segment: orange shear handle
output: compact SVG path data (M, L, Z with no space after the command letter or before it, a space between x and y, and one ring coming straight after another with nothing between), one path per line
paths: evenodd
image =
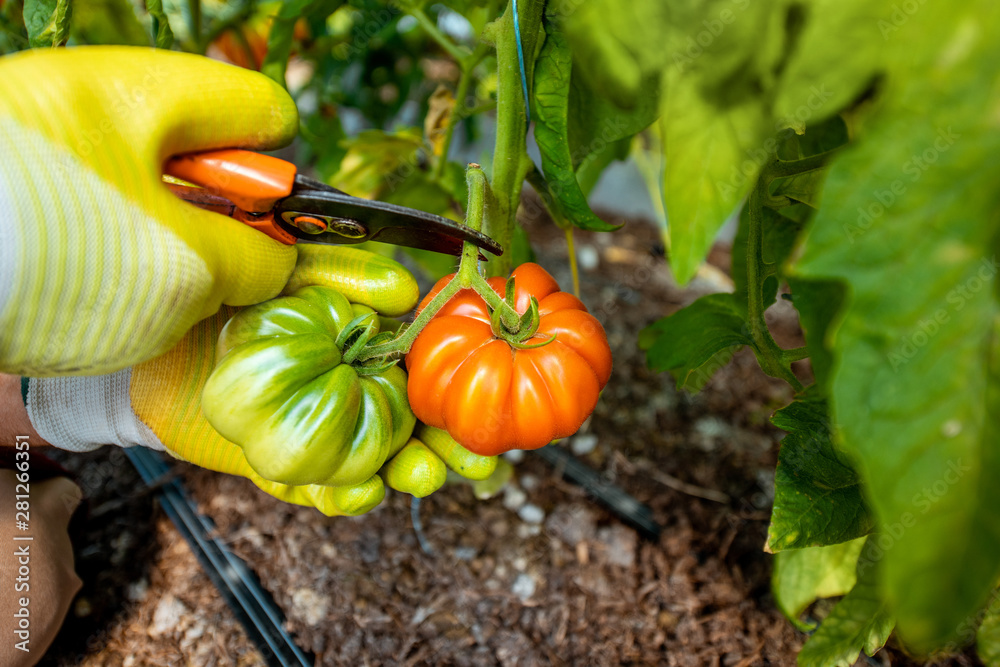
M169 159L164 167L164 173L200 186L210 193L229 199L237 208L233 217L287 245L295 244L296 238L274 223L273 209L277 201L291 194L297 170L294 164L271 156L240 149L223 149L179 156Z

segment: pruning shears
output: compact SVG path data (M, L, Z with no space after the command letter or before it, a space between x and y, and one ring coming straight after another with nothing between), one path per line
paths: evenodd
M275 157L241 149L226 149L182 155L169 159L164 166L164 174L192 185L167 182L168 187L181 198L202 208L230 216L287 245L299 242L330 244L356 244L369 240L457 255L461 254L463 242L467 241L495 255L502 254L503 248L489 237L466 226L443 217L407 207L355 197L323 183L299 174L294 164Z

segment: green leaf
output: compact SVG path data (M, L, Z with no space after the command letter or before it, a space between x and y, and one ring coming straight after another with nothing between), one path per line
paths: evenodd
M267 52L262 62L260 71L278 83L287 88L285 76L293 43L294 29L297 18L282 18L278 16L272 21L268 38Z
M676 378L678 388L701 389L714 373L727 363L737 348L751 343L745 320L735 305L731 294L709 294L671 315L661 319L639 332L639 347L647 352L647 365L654 370L671 372Z
M71 32L75 41L84 44L114 44L144 46L149 46L149 36L136 15L132 5L128 0L74 0L74 13Z
M146 0L146 9L151 16L154 30L154 44L157 48L166 49L170 49L173 43L174 37L169 21L168 17L164 9L162 0Z
M295 26L299 19L319 15L325 17L331 14L344 3L340 0L290 0L279 4L277 13L272 20L268 40L267 52L261 65L261 72L287 88L285 76L294 40Z
M28 33L30 46L34 48L60 46L65 43L69 36L72 5L70 0L24 0L23 15L24 23Z
M833 163L826 185L825 204L809 228L796 273L810 279L842 281L848 289L841 320L829 334L835 355L830 392L843 448L856 462L881 529L900 524L905 528L888 537L880 565L884 595L898 616L900 636L914 651L927 651L950 640L959 625L984 602L1000 570L1000 449L997 445L1000 399L996 245L1000 199L999 133L995 122L1000 95L989 66L1000 57L1000 45L985 28L1000 22L1000 8L990 2L974 2L943 16L929 9L918 58L928 69L919 76L901 71L886 83L885 99L867 121L863 139ZM919 12L910 21L925 21Z
M787 550L775 555L772 579L772 589L778 606L788 619L802 631L812 630L816 624L800 620L801 613L817 599L846 595L854 586L857 579L856 572L858 557L867 538L863 537L847 542L826 546Z
M870 656L883 647L894 627L894 619L878 592L876 584L876 567L858 568L857 582L852 590L838 603L803 647L798 657L798 667L850 667L856 663L862 649Z
M773 195L778 196L783 195L795 201L806 204L813 208L819 208L822 193L822 189L828 170L824 169L817 169L792 176L775 180L775 185L772 191Z
M547 37L535 65L534 109L535 125L535 137L541 153L542 167L550 192L565 218L581 229L593 231L612 231L620 226L612 225L598 218L591 210L577 179L568 140L568 101L572 63L572 57L563 34L554 29Z
M423 147L422 131L417 128L406 128L393 133L376 130L366 130L343 144L347 151L336 174L329 180L330 184L355 196L371 199L382 199L406 181L417 169L419 163L418 154Z
M782 75L774 105L774 115L791 123L802 122L813 123L830 116L848 105L870 84L884 63L886 38L880 33L879 22L892 15L894 0L813 0L806 5L805 25Z
M979 658L986 667L1000 667L1000 601L995 590L991 603L984 612L981 623L975 633L976 650ZM963 639L972 632L972 623L965 626L959 634L960 639Z
M775 497L765 550L774 553L784 550L841 543L866 535L873 529L874 522L866 506L858 476L843 454L836 449L831 438L831 428L824 400L809 395L778 411L771 420L774 425L789 432L782 440L775 477Z
M804 332L811 366L818 385L824 394L828 394L833 364L832 350L833 346L832 336L836 329L835 323L845 298L845 287L838 282L804 280L797 277L787 277L793 299L793 304L799 313L800 325Z
M765 116L760 99L752 99L722 108L703 100L693 77L683 77L673 68L668 75L661 118L665 159L663 178L663 197L667 216L670 245L670 265L677 280L684 284L692 277L707 254L721 227L737 210L737 206L748 194L771 150Z
M633 136L653 123L659 115L659 74L650 75L642 82L643 92L633 109L623 109L604 95L602 91L592 88L586 78L581 75L581 67L573 63L567 103L567 136L574 170L579 171L580 165L593 155L606 151L611 145ZM627 156L627 144L623 152Z

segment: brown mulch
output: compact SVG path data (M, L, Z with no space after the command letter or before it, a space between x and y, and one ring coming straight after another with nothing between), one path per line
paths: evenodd
M637 330L706 292L725 286L724 273L708 271L684 291L674 286L663 258L649 251L658 241L654 228L636 223L612 235L577 233L577 241L599 264L582 273L583 299L606 326L616 359L614 373L591 421L568 444L587 451L581 459L651 507L664 532L657 543L645 540L530 453L516 468L517 481L493 499L478 502L467 484L450 485L423 501L419 510L433 556L420 551L411 521L409 498L393 492L379 508L364 517L327 519L313 510L281 504L243 480L180 465L190 490L231 548L249 563L286 614L288 628L321 665L618 665L790 665L805 638L776 611L769 591L770 559L763 551L780 432L766 420L791 397L788 387L761 374L751 353L741 352L696 395L676 392L672 378L649 371L635 342ZM104 469L88 488L93 505L132 493L132 501L109 509L85 526L88 555L80 561L86 586L66 628L46 660L59 665L257 665L259 657L177 533L141 487L127 463L104 451L82 456L59 456L77 470ZM568 289L565 243L552 226L531 229L542 261ZM774 329L787 347L799 336L792 309L775 308ZM726 503L695 497L660 482L675 480L727 495ZM729 265L724 248L711 257L718 266ZM891 664L907 664L896 652Z

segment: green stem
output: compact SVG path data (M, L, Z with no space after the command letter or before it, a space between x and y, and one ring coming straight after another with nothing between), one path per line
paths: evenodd
M479 271L479 249L473 243L465 242L458 271L455 276L420 312L410 326L401 331L399 336L388 342L363 348L356 356L356 360L363 361L376 357L405 356L421 331L458 292L464 289L474 289L493 310L500 309L504 324L512 333L516 333L520 324L520 318L516 311L501 298L490 286ZM492 204L489 184L479 164L469 164L467 175L469 195L466 225L477 231L481 229Z
M769 184L769 179L761 177L751 192L749 200L749 220L747 250L748 315L747 319L754 350L762 370L770 376L786 380L797 392L803 390L803 385L792 372L788 362L783 358L785 351L778 346L771 335L764 317L765 310L762 287L768 269L763 260L762 200L766 195Z
M782 361L789 363L807 358L810 356L809 351L807 347L800 347L791 349L783 350L781 355Z
M832 158L839 153L837 149L829 151L797 160L783 161L785 160L776 160L766 166L762 177L769 181L778 178L791 176L822 168L827 165Z
M431 178L439 183L443 175L456 126L465 118L475 113L465 108L465 101L473 78L473 71L485 56L488 50L488 45L481 43L472 54L459 63L461 67L462 73L456 91L455 105L449 117L445 130L441 153L434 167Z
M194 43L196 53L204 55L206 46L202 41L201 26L201 9L200 0L188 0L189 9L190 27L191 38Z
M496 216L488 220L485 232L505 248L509 248L513 237L514 222L522 184L531 163L526 154L525 139L527 130L526 109L528 102L523 96L514 32L512 7L509 3L503 15L487 27L487 37L492 39L496 47L498 63L497 116L497 129L492 172L492 184L497 203ZM526 72L529 77L533 71L535 52L540 33L545 0L520 0L519 5L520 28ZM498 257L491 258L487 264L487 272L491 275L506 275L510 270L511 260L508 252Z
M567 242L567 247L572 277L573 287L573 293L579 300L580 296L580 289L579 274L576 253L575 255L574 231L572 226L568 226L565 230L565 234Z
M436 42L454 59L460 63L468 56L468 52L464 49L455 43L439 30L437 26L424 11L422 7L416 6L410 6L407 11L421 26L428 35Z

